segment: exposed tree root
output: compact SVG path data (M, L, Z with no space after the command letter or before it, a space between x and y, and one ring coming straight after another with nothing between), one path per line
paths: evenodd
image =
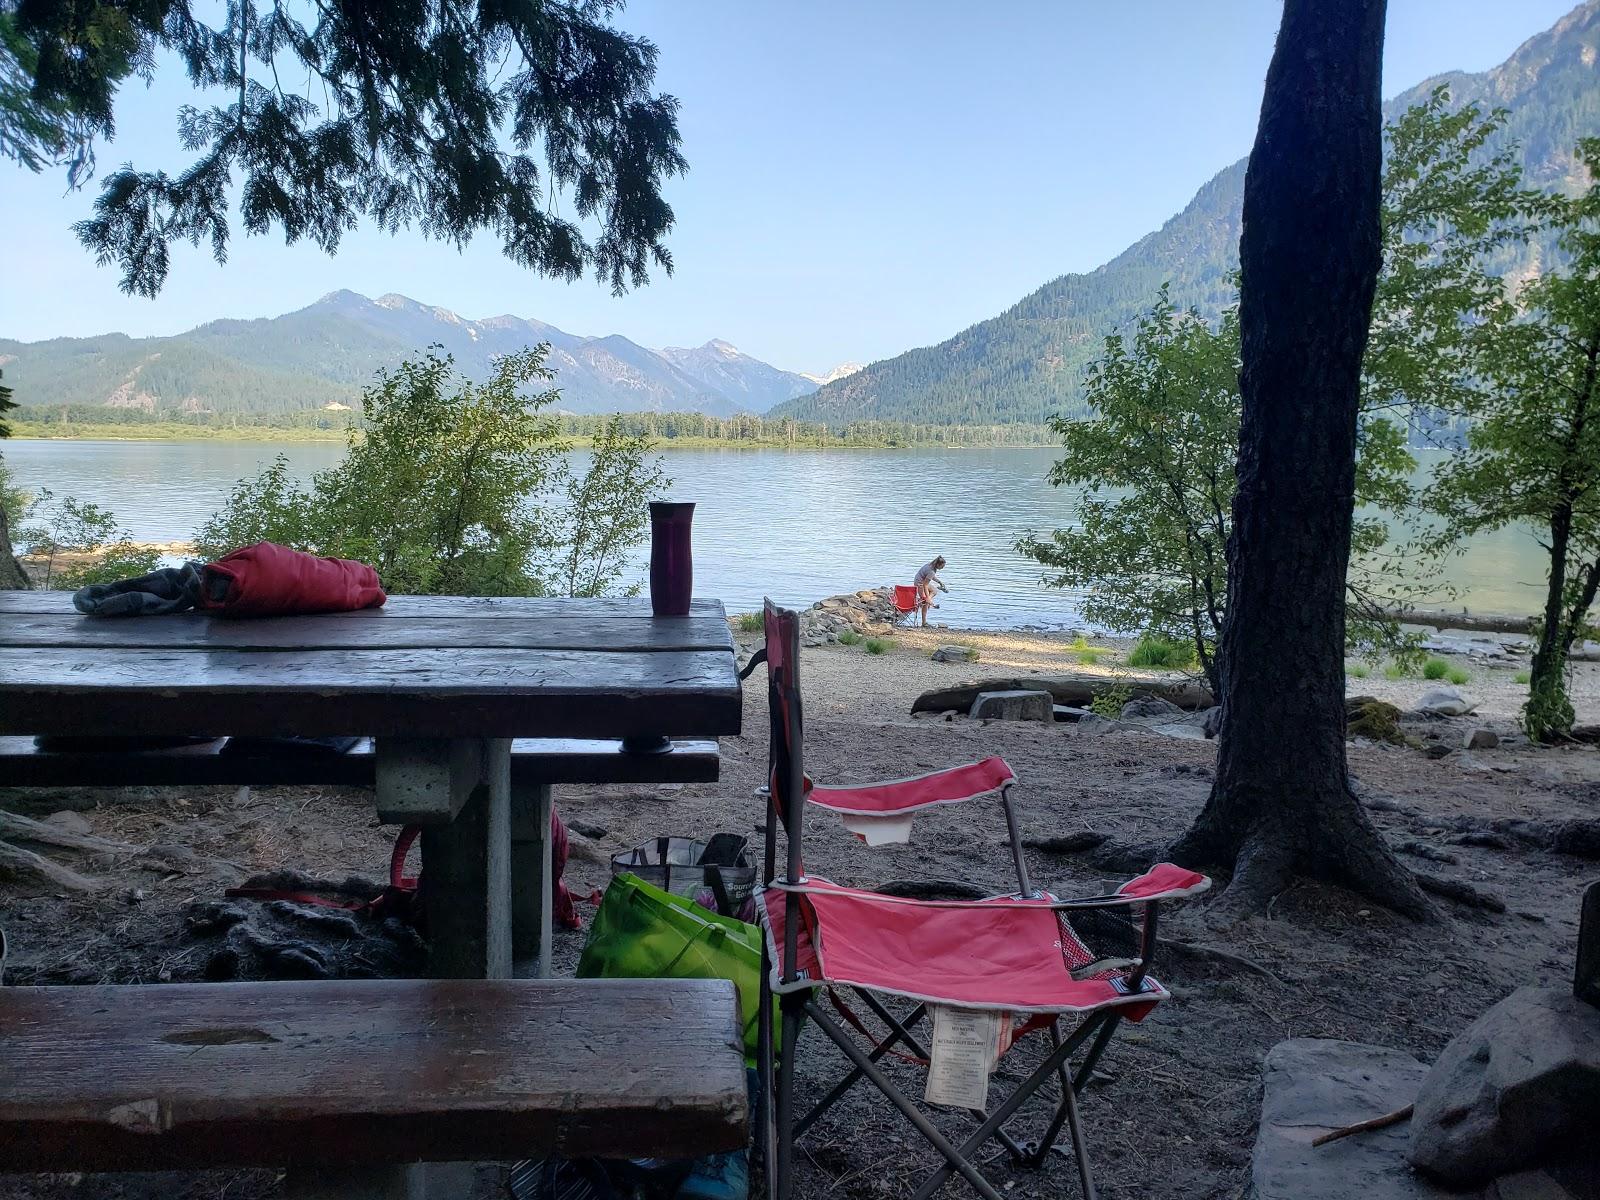
M1502 899L1462 881L1435 876L1417 872L1415 876L1419 885L1424 891L1441 896L1461 904L1484 909L1496 913L1504 913L1508 908Z
M91 891L103 886L101 881L85 876L42 855L0 839L0 873L10 873L25 878L41 879L67 889L78 891Z
M64 829L49 823L0 809L0 833L12 839L100 854L126 854L141 852L141 847Z

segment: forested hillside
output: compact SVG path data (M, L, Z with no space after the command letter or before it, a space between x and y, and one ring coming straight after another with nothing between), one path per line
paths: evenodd
M1060 276L1011 308L937 345L908 351L776 408L773 415L840 424L865 419L934 423L1040 422L1053 413L1080 414L1082 373L1106 334L1120 328L1153 300L1161 282L1170 281L1173 301L1214 316L1233 296L1228 279L1236 265L1245 162L1241 160L1217 174L1174 219L1093 272ZM1385 113L1391 118L1424 99L1437 85L1448 84L1455 101L1511 111L1502 137L1519 143L1528 179L1547 187L1573 189L1579 182L1572 153L1578 136L1600 133L1600 0L1587 0L1551 29L1529 40L1501 66L1483 73L1451 73L1428 80L1388 102ZM1509 272L1533 267L1545 246L1500 265Z
M695 350L654 351L618 335L585 338L536 320L503 316L474 321L396 294L374 299L340 290L303 309L274 318L213 321L178 336L136 339L120 334L25 343L0 338L0 367L24 406L106 406L152 413L281 413L357 403L361 389L383 370L435 343L444 346L470 378L486 377L493 357L545 342L564 410L579 413L695 411L721 417L769 408L772 404L814 390L815 382L744 355L725 342L713 341Z

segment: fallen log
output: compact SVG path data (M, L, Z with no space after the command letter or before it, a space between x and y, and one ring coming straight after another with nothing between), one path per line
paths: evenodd
M1127 673L1114 676L1088 675L1003 677L969 681L924 692L913 703L911 712L969 711L978 693L989 691L1042 690L1050 692L1055 704L1087 709L1097 695L1119 688L1128 689L1130 699L1155 698L1166 700L1184 709L1197 711L1214 707L1214 700L1209 690L1197 681L1145 673Z

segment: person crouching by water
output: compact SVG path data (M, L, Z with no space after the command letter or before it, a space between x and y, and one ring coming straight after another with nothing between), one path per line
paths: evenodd
M936 573L947 565L943 556L939 556L918 570L914 582L916 590L917 606L920 613L922 628L927 626L927 616L929 609L938 607L933 603L935 590L947 593L947 589Z

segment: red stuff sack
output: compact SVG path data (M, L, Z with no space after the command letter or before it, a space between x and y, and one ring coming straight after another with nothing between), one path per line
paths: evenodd
M226 617L252 617L348 611L381 606L387 598L374 568L353 560L318 557L270 542L260 542L234 551L202 568L198 607Z

